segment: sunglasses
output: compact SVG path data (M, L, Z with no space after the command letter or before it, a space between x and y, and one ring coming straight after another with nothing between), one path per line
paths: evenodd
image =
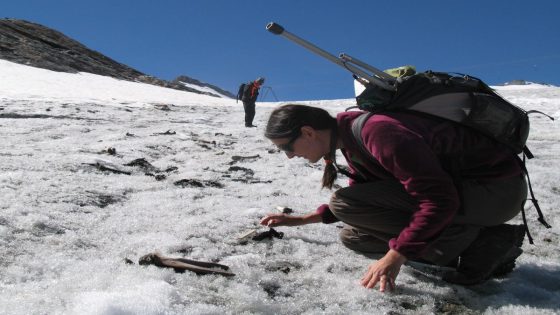
M293 137L286 143L277 145L278 148L283 151L288 152L294 152L294 147L293 149L294 143L300 136L300 134L297 134L297 135Z

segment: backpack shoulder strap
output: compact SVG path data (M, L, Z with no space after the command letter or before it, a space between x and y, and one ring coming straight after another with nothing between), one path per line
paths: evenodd
M538 216L538 220L541 224L547 228L551 228L551 225L547 223L541 210L537 200L534 194L531 183L528 170L527 170L525 162L525 155L523 155L523 159L518 156L517 155L517 159L527 180L528 188L530 195L529 199L533 204L537 212ZM524 204L522 204L521 209L522 217L528 239L530 244L533 244L533 240L529 231L527 223Z
M362 130L365 123L370 117L374 115L374 113L368 112L364 113L355 119L352 123L351 129L354 140L355 140L363 154L375 160L375 158L366 148L363 142L361 135Z
M354 119L351 127L352 137L357 145L363 157L367 159L372 163L379 164L379 162L371 152L369 152L364 143L361 134L364 126L367 120L376 113L370 112L366 112ZM354 168L360 177L362 178L362 182L367 182L367 175L366 177L367 169L359 162L354 160Z

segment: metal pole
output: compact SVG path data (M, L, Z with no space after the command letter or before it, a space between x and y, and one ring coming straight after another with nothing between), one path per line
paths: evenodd
M378 77L373 76L358 68L349 63L346 62L309 42L285 30L283 27L276 23L271 22L267 24L266 29L272 33L276 35L281 35L286 38L323 57L334 63L367 80L371 83L379 86L385 89L393 91L395 87L386 82L382 79Z
M265 92L263 95L259 95L259 96L261 100L261 101L265 101L264 100L266 97L268 93L268 89L263 87L263 89Z
M260 94L259 96L261 99L263 102L270 91L276 101L278 101L278 99L275 94L272 88L273 87L268 86L264 86L262 87L263 91L266 91L262 94L262 98Z
M339 58L347 62L349 62L361 67L365 69L386 80L394 82L396 78L392 76L366 63L356 58L344 53L339 54Z
M271 87L270 86L270 91L274 97L277 102L278 102L278 99L275 93Z
M272 33L276 35L281 35L288 39L329 60L332 62L337 64L341 66L344 66L342 61L340 59L324 50L305 40L287 31L281 26L273 22L267 23L266 29Z

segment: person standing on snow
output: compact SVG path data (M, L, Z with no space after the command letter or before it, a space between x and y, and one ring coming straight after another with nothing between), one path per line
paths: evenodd
M258 77L255 81L245 84L243 90L239 92L238 98L241 99L244 107L245 115L245 127L257 127L253 123L253 121L255 114L256 101L259 94L259 90L265 80L263 77Z
M516 156L508 147L463 126L446 121L403 112L379 113L371 116L365 123L360 135L369 154L361 150L352 133L352 122L364 112L354 111L339 113L336 118L323 109L302 105L287 104L271 112L264 135L290 158L303 157L313 164L323 158L326 163L322 187L332 188L338 170L350 177L350 185L336 191L329 202L306 215L269 214L259 222L269 227L341 222L346 223L339 236L346 247L359 252L384 256L369 266L361 281L363 287L372 288L379 284L380 290L393 289L401 266L408 260L455 268L442 277L447 282L464 285L478 284L492 277L501 277L513 270L516 258L522 253L521 247L525 234L525 226L504 224L520 212L527 197L527 184ZM351 170L343 171L336 163L336 150L341 150Z

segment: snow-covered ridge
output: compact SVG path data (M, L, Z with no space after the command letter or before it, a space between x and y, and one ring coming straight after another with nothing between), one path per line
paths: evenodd
M198 88L190 88L175 81L167 81L141 72L87 47L79 42L58 31L37 23L19 19L3 18L0 21L0 59L49 70L70 73L85 72L133 82L139 82L196 93L219 97L218 95L202 91L197 89L208 86L224 95L232 97L231 93L211 84L201 82L184 75L180 77L190 83L198 84Z
M107 104L134 103L171 103L177 105L210 104L233 104L234 100L223 98L219 98L142 83L133 82L87 73L72 74L74 73L57 72L23 65L0 59L0 92L3 97L22 99L36 98L65 101L84 101Z

